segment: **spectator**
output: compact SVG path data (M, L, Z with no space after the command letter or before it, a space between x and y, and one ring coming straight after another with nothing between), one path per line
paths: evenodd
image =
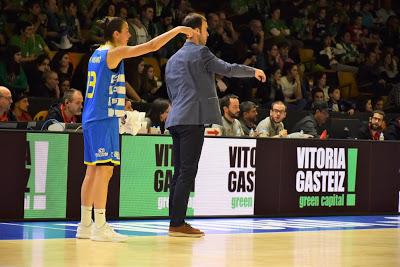
M292 130L292 132L299 132L303 131L304 134L308 134L313 136L314 138L318 138L320 137L318 133L318 127L319 127L326 123L329 117L328 106L326 102L315 102L313 105L313 113L309 115L308 115L299 121L295 124Z
M239 119L243 131L245 136L250 136L250 134L251 130L255 131L257 126L257 118L258 114L257 109L258 108L256 104L250 101L245 101L240 104L240 110Z
M30 90L29 94L30 94L39 90L37 89L43 86L43 74L46 72L50 71L50 60L48 56L44 54L39 56L38 56L36 60L27 66L28 69L26 73Z
M12 45L7 48L5 56L3 60L0 64L0 85L5 86L11 90L13 94L18 94L22 92L27 92L29 88L27 78L24 69L22 68L21 59L22 61L21 49L17 46Z
M374 110L383 110L384 108L384 98L382 97L376 97L372 99L372 106Z
M341 92L339 88L335 87L329 89L329 97L328 106L330 111L333 112L345 112L350 115L354 115L355 108L353 104L349 102L342 99L341 98Z
M20 21L17 26L19 31L19 35L13 35L10 40L10 45L15 45L21 47L22 58L21 60L22 62L35 60L39 55L44 54L49 54L50 50L45 42L42 37L34 32L34 27L31 22Z
M54 119L59 122L70 123L75 123L79 120L78 116L80 116L82 112L83 97L81 92L75 89L70 89L65 91L60 103L55 104L50 107L47 119Z
M11 92L9 89L3 86L0 86L0 122L15 121L17 120L10 110L11 105L13 102Z
M283 92L281 81L281 71L279 67L279 65L275 65L271 70L271 74L268 80L267 88L269 93L269 101L274 101L272 102L278 101L282 101L282 103L285 99Z
M30 22L34 27L34 32L41 35L43 38L46 36L47 28L47 16L46 14L42 12L41 5L40 6L41 2L40 0L31 0L26 3L27 10L28 8L27 12L20 17L20 20Z
M337 43L335 52L339 62L343 64L354 65L358 65L361 61L360 53L357 48L357 46L353 44L351 40L351 36L350 32L346 31L341 35L341 37L340 42Z
M372 114L372 117L369 118L369 123L365 124L360 127L358 135L358 139L371 140L380 140L380 136L383 131L384 120L384 116L385 116L384 112L380 110L374 110Z
M286 25L284 21L280 19L281 11L279 7L276 6L271 8L271 19L267 20L264 27L268 38L272 38L280 40L284 39L285 37L290 35L290 30Z
M168 100L159 98L154 100L147 114L146 113L146 117L148 133L151 133L150 129L151 127L160 128L160 132L163 134L165 131L165 122L168 116L168 114L171 108L170 102Z
M239 118L240 108L239 102L239 98L235 95L228 95L220 99L220 104L222 116L222 125L213 125L213 127L220 129L222 136L243 136L244 134L241 124L237 118Z
M388 126L385 130L384 135L385 140L400 140L400 117L397 117L390 122Z
M256 130L257 134L261 137L274 137L272 138L281 137L287 137L287 131L284 127L283 121L286 117L286 105L281 101L276 101L271 104L270 116L261 121L257 126Z
M26 94L22 93L17 95L15 95L13 101L11 108L13 114L17 121L32 121L32 118L28 111L29 106L29 102L28 97Z
M302 110L306 103L302 96L300 76L298 70L298 66L293 63L285 63L284 74L285 76L282 77L281 80L282 91L285 98L285 102L289 110L291 109L298 110Z
M77 50L81 50L82 48L83 38L82 38L80 21L79 20L77 16L78 6L77 0L65 0L63 1L64 11L64 17L66 25L66 31L68 38L74 46L72 49L76 51Z
M70 89L71 89L71 78L68 76L64 74L60 74L59 77L59 83L60 95L64 95L64 92Z
M55 72L50 70L50 71L45 72L42 77L43 77L43 82L40 87L35 88L37 87L31 88L34 89L30 91L30 95L32 96L41 97L45 97L56 98L56 99L60 98L59 81L58 74Z
M361 112L373 112L372 103L372 99L370 98L362 98L364 99L359 99L357 109Z
M319 102L326 102L325 99L325 94L323 90L319 88L314 88L311 92L311 100L307 103L306 110L312 110L314 105L314 103Z
M56 72L59 76L61 75L65 75L71 79L73 74L73 66L69 59L69 55L67 51L65 50L59 50L54 56L51 61L51 69Z

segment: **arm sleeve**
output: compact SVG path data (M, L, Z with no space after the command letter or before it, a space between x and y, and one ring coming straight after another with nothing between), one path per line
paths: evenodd
M203 47L200 51L202 60L207 71L211 73L216 73L224 76L231 77L239 77L237 78L246 77L254 77L255 73L255 69L244 65L235 64L231 64L224 61L216 57L207 47Z

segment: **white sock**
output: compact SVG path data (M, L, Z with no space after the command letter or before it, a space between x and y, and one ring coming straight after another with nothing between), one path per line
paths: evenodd
M81 205L81 221L82 225L87 226L89 226L92 222L92 207L86 206Z
M95 220L95 224L97 228L101 228L106 222L106 216L105 218L106 210L104 209L94 209Z

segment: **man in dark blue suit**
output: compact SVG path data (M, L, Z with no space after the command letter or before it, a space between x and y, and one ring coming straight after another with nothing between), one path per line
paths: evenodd
M183 47L169 59L166 68L166 83L169 97L172 102L172 108L167 119L166 126L169 130L173 138L174 172L170 187L169 208L169 214L171 218L169 230L169 236L179 236L200 237L205 234L201 231L194 228L185 222L188 200L197 173L199 161L204 140L204 125L211 124L222 124L220 109L215 84L215 73L230 77L254 77L265 83L266 78L263 71L243 65L227 63L219 59L205 46L208 36L206 19L199 14L191 13L183 20L183 25L193 28L198 34L187 40Z

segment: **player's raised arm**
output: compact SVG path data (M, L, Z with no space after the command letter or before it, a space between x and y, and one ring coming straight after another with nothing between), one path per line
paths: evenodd
M189 37L194 34L194 30L192 28L181 26L179 26L174 28L169 31L164 33L145 43L139 45L133 46L127 46L126 45L116 47L110 50L107 57L107 62L108 66L112 69L118 66L119 63L122 59L144 55L148 53L153 52L158 50L168 42L180 33L185 34ZM126 44L129 39L131 35L129 33L128 26L126 23L126 27L124 26L120 34L124 35L129 36L126 40Z

